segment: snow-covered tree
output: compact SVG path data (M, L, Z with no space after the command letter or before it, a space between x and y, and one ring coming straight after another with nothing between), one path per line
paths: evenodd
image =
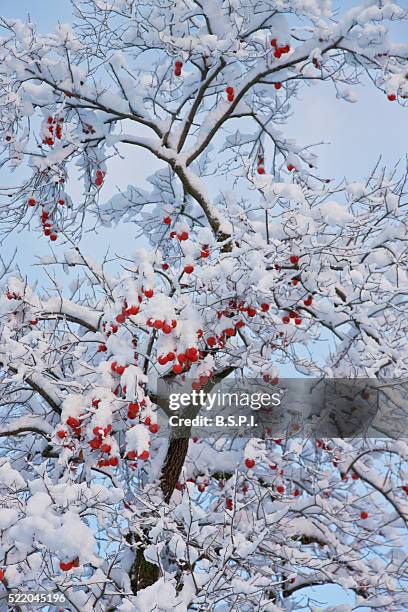
M397 438L405 412L403 401L392 400L382 437L348 439L308 438L295 430L278 440L272 434L256 438L160 436L170 409L157 381L189 379L195 389L210 389L223 378L257 379L274 388L286 363L302 376L387 381L404 378L408 372L406 297L408 290L408 224L406 174L376 166L368 180L336 184L319 172L317 151L286 137L284 127L304 87L322 81L337 97L354 103L353 85L368 81L395 105L408 105L408 45L391 43L387 28L390 21L406 22L407 10L390 0L371 0L340 15L324 0L73 0L73 25L60 25L53 34L41 35L31 21L2 19L0 44L1 172L16 172L0 189L0 230L38 232L38 240L51 240L52 255L40 261L49 283L35 283L20 272L6 252L1 254L0 345L1 440L0 478L1 580L7 593L40 589L67 598L54 609L86 611L219 610L296 610L309 587L334 583L354 595L354 607L398 612L408 607L406 553L408 509L408 444ZM111 199L103 198L111 158L129 157L139 150L160 162L147 191L133 182ZM140 240L114 260L95 261L89 246L89 227L115 227ZM72 182L82 181L83 198L72 197ZM359 399L367 402L371 392L364 390Z

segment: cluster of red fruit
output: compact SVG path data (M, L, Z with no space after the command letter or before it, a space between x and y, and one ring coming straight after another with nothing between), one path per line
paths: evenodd
M130 451L126 454L127 459L134 461L134 460L139 459L143 461L147 461L150 455L149 451L148 450L144 450L139 454L135 451Z
M236 330L242 328L246 323L241 319L237 319L239 320L225 328L219 336L212 336L207 337L206 342L207 345L212 348L218 343L220 348L224 348L226 339L236 335ZM236 311L247 314L248 317L252 318L257 315L257 310L253 305L246 306L244 302L237 303L236 301L231 300L228 305L232 310L217 311L217 318L220 319L224 316L230 319L237 315ZM263 302L260 306L261 312L265 313L269 311L269 304Z
M275 376L276 377L271 377L270 374L266 373L264 373L262 377L265 382L269 383L274 386L278 385L279 383L279 378Z
M63 117L59 118L48 116L47 121L48 125L47 130L49 135L44 137L42 143L50 146L54 146L54 137L61 141L62 135L62 125L61 125L64 121Z
M157 330L161 330L164 334L169 334L171 333L173 329L175 329L177 325L177 321L173 319L170 324L164 320L156 319L154 320L151 318L147 320L146 325L153 328Z
M289 324L292 319L294 320L295 325L300 325L302 321L300 314L293 310L290 310L288 314L282 317L282 320L284 324Z
M40 218L43 229L43 232L45 236L49 237L51 241L56 241L57 239L57 234L55 230L50 222L49 214L47 211L43 210Z
M212 377L212 373L210 370L207 374L203 374L199 376L199 378L192 383L192 389L197 391L201 390L211 379ZM197 438L193 439L193 441L197 441Z
M174 355L174 359L170 360L172 361L177 358L178 363L173 364L172 369L174 374L180 374L184 371L188 371L191 367L193 363L197 363L199 359L205 355L195 347L185 349L184 353L179 353L177 356L173 353L168 353L165 358L167 364L168 357Z
M174 231L170 232L170 238L176 238L180 241L184 241L188 240L189 236L189 234L187 231L183 231L179 233L175 232L177 231Z
M125 300L122 310L122 312L118 314L115 318L116 322L120 324L123 324L126 320L128 318L132 316L134 316L138 314L140 310L139 306L135 305L129 307L127 301Z
M12 291L8 290L7 295L7 299L10 300L14 299L16 300L20 300L21 298L22 297L14 292L10 292Z
M193 478L189 478L184 482L186 483L177 482L177 483L175 488L180 491L181 491L185 490L187 483L191 483L196 484L197 488L200 493L202 493L205 491L207 484L208 486L208 481L204 480L197 483L197 481Z
M235 98L235 94L234 89L232 86L229 86L226 88L227 98L229 102L233 102Z
M66 421L66 425L72 430L72 435L78 437L81 435L81 420L75 417L70 416ZM69 435L67 430L63 429L57 431L57 436L61 439L65 439Z
M76 558L68 562L65 562L61 561L59 565L61 570L64 571L69 571L75 567L79 567L79 559L77 556Z
M180 59L175 62L175 66L174 71L175 76L180 77L183 65L183 63Z
M185 231L178 233L174 230L169 233L170 238L176 238L180 241L185 241L189 239L189 232ZM202 244L201 247L200 258L207 258L210 253L208 244ZM171 216L167 216L163 218L163 223L167 225L171 225ZM166 262L162 266L163 270L168 270L169 266ZM190 273L194 270L187 272L185 268L184 270L186 273Z
M272 38L271 41L271 46L275 49L274 53L274 57L278 59L283 55L289 53L290 51L290 46L287 44L283 46L278 46L278 43L276 38Z
M111 454L112 447L107 438L112 430L112 425L110 424L104 428L102 427L94 427L93 431L94 437L88 443L92 450L99 450L103 454ZM98 466L101 467L110 466L114 467L118 465L119 461L117 456L111 456L107 459L103 458L98 461Z
M257 173L260 174L265 174L264 160L264 156L262 155L258 155L257 164Z
M107 173L99 169L97 169L95 175L95 180L94 182L97 187L101 187L103 184L105 175Z

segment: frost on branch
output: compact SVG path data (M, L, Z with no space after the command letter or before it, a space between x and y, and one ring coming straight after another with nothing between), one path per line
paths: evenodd
M358 606L396 612L408 606L404 560L408 506L407 445L401 437L406 391L391 382L407 375L405 298L408 288L406 170L375 166L370 176L337 183L319 171L319 149L286 137L286 125L305 84L323 81L342 100L354 103L358 84L369 80L387 102L407 106L408 46L391 42L393 21L405 23L406 12L394 2L371 2L338 16L326 1L219 1L151 2L76 0L73 22L42 36L31 22L1 19L0 58L0 130L2 170L14 173L0 185L0 229L34 232L52 245L51 255L39 261L49 280L35 283L13 264L13 258L1 254L0 336L1 452L0 465L0 577L5 589L63 591L70 611L180 609L295 610L320 584L338 584ZM157 393L159 380L190 381L193 390L211 389L226 377L254 377L274 389L287 366L298 375L374 379L382 384L387 408L375 439L303 439L295 428L279 439L273 431L257 439L167 439L168 400ZM106 195L106 184L116 185L109 160L128 158L134 167L151 156L159 165L141 187L130 174L111 198ZM96 261L90 252L89 227L114 228L119 224L119 256ZM359 400L369 402L371 389L364 389Z

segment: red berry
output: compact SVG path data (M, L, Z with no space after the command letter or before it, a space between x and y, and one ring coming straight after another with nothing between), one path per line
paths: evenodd
M119 464L119 460L118 457L110 457L109 460L109 465L113 467L115 467Z
M116 373L121 376L124 372L126 368L126 367L122 365L118 365L117 367L116 365Z
M178 235L179 240L182 241L186 241L189 237L189 233L187 231L180 232L182 233Z
M282 83L278 82L276 83L274 83L274 87L276 90L280 90L282 87Z
M192 265L186 265L184 268L184 272L187 274L191 274L193 272L194 268L194 266Z
M255 460L247 458L245 461L245 464L248 469L252 469L255 465Z
M283 494L285 491L285 487L282 485L278 485L276 489L278 493Z
M162 327L162 330L164 334L168 334L171 333L172 329L172 328L168 323L164 323Z
M126 317L124 313L121 313L117 315L115 319L120 324L124 323L126 319Z
M360 518L363 520L367 519L369 515L367 511L361 511L360 514Z
M175 353L171 351L171 352L168 353L166 357L167 359L167 361L173 361L175 358Z
M61 570L64 571L68 571L72 569L73 568L73 564L72 562L68 562L66 563L61 561L59 565Z
M67 432L64 430L59 430L57 433L58 438L63 439L67 436Z
M158 432L159 428L159 426L156 422L155 424L151 424L149 428L149 431L154 434Z
M287 167L288 171L290 171L290 172L294 170L295 170L295 166L292 164L288 164Z
M100 176L98 176L95 180L95 185L99 187L102 186L103 182L103 178Z
M89 445L92 449L96 450L96 449L100 448L102 442L100 438L95 438L89 441Z
M32 198L29 198L27 202L29 206L35 206L37 202L35 198L31 197Z
M170 225L171 223L171 217L169 216L167 216L163 219L163 223L167 225Z
M146 461L149 457L149 452L148 450L144 450L139 456L140 459L144 461Z
M111 449L111 445L106 443L101 446L101 452L104 453L110 453Z
M67 425L72 428L76 428L80 427L81 423L82 422L78 419L73 417L69 417L66 421Z
M235 331L233 328L226 328L224 331L225 335L229 337L230 337L234 336L236 332Z
M98 352L106 352L107 350L107 348L105 344L100 344L98 347Z
M396 99L396 95L394 94L388 94L388 96L387 96L389 101L395 101Z
M300 496L300 490L296 488L295 490L294 488L293 495L293 496L298 497L296 496Z
M271 43L270 43L272 47L277 47L277 40L276 38L272 38L271 41Z
M134 305L129 308L127 312L128 312L130 316L134 316L138 314L140 310L138 306Z
M183 369L182 365L178 364L174 364L172 367L173 372L176 374L180 374L183 370Z
M59 199L58 202L59 205L63 205L65 204L65 200L63 199Z
M254 317L256 314L256 309L252 307L248 307L247 312L248 316L250 317Z
M290 262L295 265L299 262L299 257L295 255L291 255L293 256L290 256Z
M158 357L158 363L163 366L167 364L167 356L163 355L162 355Z
M230 498L229 497L226 501L226 508L229 510L233 510L233 500Z
M52 241L56 241L57 239L57 235L55 234L51 234L50 236L50 240Z
M203 258L207 258L209 255L209 250L204 248L202 248L201 251L200 256Z
M163 326L163 321L159 320L155 320L153 324L153 327L157 330L161 329Z
M146 289L148 290L144 290L144 294L146 298L152 298L154 294L154 293L153 289Z
M265 174L265 168L262 166L258 166L257 170L258 174L262 174L261 175Z
M304 304L305 306L309 306L312 305L313 300L312 296L308 296L308 298L304 300Z
M208 346L212 347L216 345L216 338L212 336L210 336L206 341L208 345Z
M235 324L235 326L238 330L239 329L245 326L245 325L244 321L240 320Z
M197 360L198 352L197 348L193 347L192 348L188 348L185 352L186 357L191 361L195 362Z
M162 264L162 269L165 271L169 269L169 264L165 263Z
M295 321L295 325L300 325L302 321L302 319L300 318L295 318L294 323Z
M233 95L234 93L234 88L232 86L228 86L226 89L227 96L228 95Z
M289 324L290 320L289 316L284 316L283 315L282 320L284 324Z
M280 50L278 49L276 49L274 53L274 57L278 59L280 58L282 54Z
M234 100L234 95L228 95L227 98L229 102L233 102Z

